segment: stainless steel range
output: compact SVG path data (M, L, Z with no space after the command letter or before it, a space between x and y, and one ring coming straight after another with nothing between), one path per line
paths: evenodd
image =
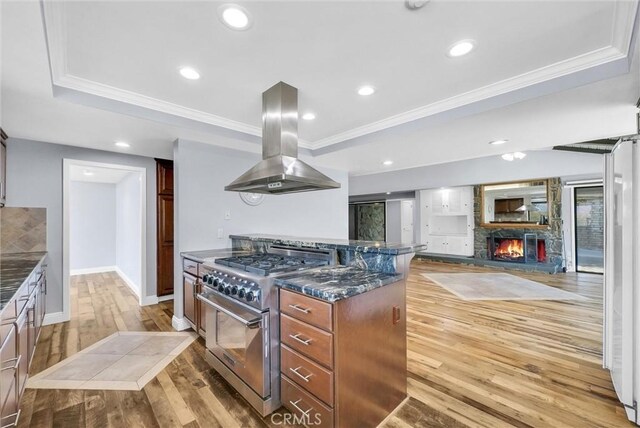
M273 284L278 275L336 263L336 250L302 249L272 246L268 253L216 259L214 266L204 266L201 277L203 291L196 297L206 304L206 359L250 404L264 416L269 414L281 406L279 376L280 367L279 350L279 315L277 291Z

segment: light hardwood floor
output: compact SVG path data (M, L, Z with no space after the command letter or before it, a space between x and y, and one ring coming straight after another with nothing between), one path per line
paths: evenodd
M414 260L408 283L408 375L410 399L385 425L391 427L623 427L634 426L626 421L621 405L617 402L608 372L601 368L602 276L586 274L515 274L588 297L586 302L564 301L463 301L418 274L425 272L485 272L489 269ZM244 401L203 359L204 343L201 339L195 342L141 391L27 390L23 399L20 426L45 427L157 427L252 427L279 426L270 418L260 418ZM31 372L37 373L118 330L171 331L172 301L141 308L124 283L114 273L72 277L72 321L43 328Z

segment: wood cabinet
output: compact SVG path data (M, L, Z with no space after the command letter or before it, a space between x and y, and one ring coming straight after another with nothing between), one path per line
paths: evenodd
M0 127L0 207L4 206L6 202L7 178L7 156L6 141L8 137Z
M46 309L46 273L44 267L41 262L18 290L0 314L1 327L0 332L0 419L1 428L17 426L20 414L19 404L24 391L28 377L28 373L35 351Z
M195 296L197 284L197 278L187 273L183 273L183 290L184 312L184 316L192 326L195 331L196 317L196 304L197 300Z
M163 296L173 294L174 269L173 267L174 261L174 233L173 229L174 221L174 200L173 161L156 159L157 213L157 296Z
M516 210L524 204L524 198L511 198L509 199L496 199L494 202L494 214L502 214L517 213L521 214L523 213Z
M302 294L283 289L279 290L281 338L281 392L283 405L308 426L331 427L375 427L406 398L407 384L406 372L407 368L405 295L405 281L400 281L359 295L331 303Z

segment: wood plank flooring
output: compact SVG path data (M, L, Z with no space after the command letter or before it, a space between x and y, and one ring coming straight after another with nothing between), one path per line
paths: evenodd
M486 272L490 269L414 260L408 283L408 375L410 399L385 425L393 427L629 427L623 409L616 399L608 372L601 368L602 276L587 274L548 275L513 272L517 275L589 297L587 302L563 301L463 301L421 276L422 272ZM204 340L198 339L141 391L26 390L22 403L21 427L274 427L281 418L261 418L204 360ZM44 327L30 372L37 373L118 330L171 331L172 301L141 308L126 286L113 272L72 277L72 317L71 322Z

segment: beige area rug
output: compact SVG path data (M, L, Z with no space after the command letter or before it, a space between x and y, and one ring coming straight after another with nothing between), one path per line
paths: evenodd
M565 291L513 275L505 273L423 273L422 275L463 300L588 300L577 294Z
M28 379L26 388L43 389L88 389L111 390L140 390L196 339L195 333L181 332L117 332Z

